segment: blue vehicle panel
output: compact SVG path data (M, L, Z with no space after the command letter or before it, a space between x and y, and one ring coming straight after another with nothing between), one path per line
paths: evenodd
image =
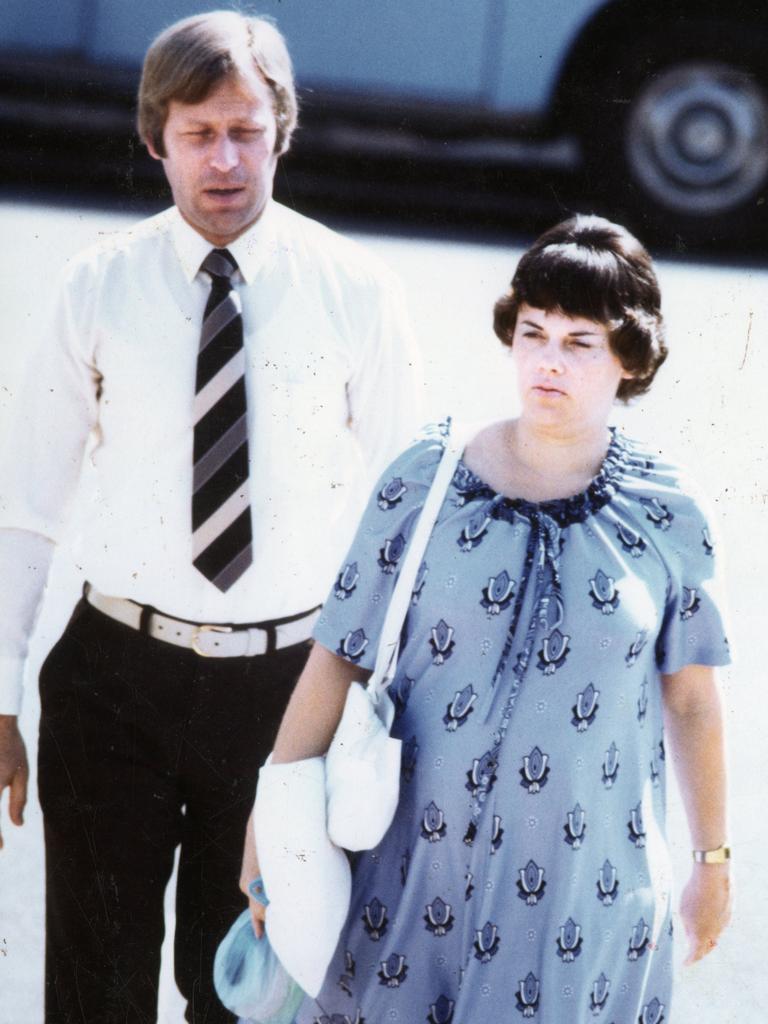
M649 210L668 231L709 237L715 229L731 239L756 228L768 209L768 74L765 61L768 39L764 0L611 0L260 0L259 11L273 18L287 39L303 106L301 144L323 152L348 147L382 156L395 139L412 158L455 160L475 146L475 161L485 142L523 146L551 140L583 156L590 177L619 209L629 205L645 218ZM0 123L79 127L128 134L139 68L148 44L161 29L182 17L227 6L223 0L1 0L0 15ZM338 126L352 126L354 143Z
M383 103L389 99L464 104L507 115L545 113L564 60L580 28L596 9L606 6L607 0L447 0L305 0L261 0L259 11L273 17L288 41L300 87L375 96ZM92 63L138 68L149 41L167 25L181 17L219 8L223 4L176 0L7 0L0 8L0 39L4 44L34 51L73 51Z

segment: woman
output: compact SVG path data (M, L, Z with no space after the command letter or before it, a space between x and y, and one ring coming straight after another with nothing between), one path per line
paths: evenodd
M515 362L521 405L519 418L484 427L466 447L431 538L414 593L392 697L397 707L393 733L404 740L401 797L394 823L378 848L356 858L350 915L322 991L299 1017L301 1024L331 1020L491 1024L517 1015L545 1024L603 1019L608 1024L658 1024L669 1019L672 953L669 861L664 838L666 735L680 781L694 850L700 851L680 904L692 963L713 948L729 917L723 724L713 667L729 661L716 593L713 538L695 498L675 467L607 428L612 403L644 393L665 356L658 284L647 251L624 229L599 218L578 216L545 233L521 259L508 293L496 304L494 328ZM317 642L287 711L275 748L275 761L294 761L327 750L350 682L375 661L377 638L395 576L397 537L408 539L441 455L446 427L420 440L396 460L377 487L315 633ZM252 848L246 851L244 882L257 871Z

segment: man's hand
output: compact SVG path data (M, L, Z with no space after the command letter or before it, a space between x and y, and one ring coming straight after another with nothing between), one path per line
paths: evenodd
M18 728L17 717L9 715L0 715L0 800L5 787L9 787L9 818L17 826L23 825L23 811L27 801L28 766L25 745ZM0 850L3 846L2 834L0 831Z
M253 816L251 815L247 823L240 880L240 889L248 898L254 934L260 939L264 933L264 924L266 907L255 899L249 888L251 884L258 878L260 873L257 856L253 824Z
M729 865L697 864L682 894L680 912L689 942L689 950L684 965L693 964L711 952L715 947L720 935L730 920L732 900Z

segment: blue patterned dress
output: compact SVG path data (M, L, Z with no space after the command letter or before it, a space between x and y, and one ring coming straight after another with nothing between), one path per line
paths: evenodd
M536 1024L658 1024L669 1021L672 975L669 859L665 839L665 769L660 676L692 663L720 666L730 660L718 603L713 543L705 518L676 470L614 433L600 472L582 495L538 504L501 497L460 461L431 538L414 591L396 678L389 692L397 707L393 733L403 739L401 797L394 823L379 846L356 857L351 910L323 990L301 1010L299 1024L489 1024L530 1019ZM397 459L378 484L315 632L317 641L352 662L370 669L397 571L440 458L447 427L435 428Z

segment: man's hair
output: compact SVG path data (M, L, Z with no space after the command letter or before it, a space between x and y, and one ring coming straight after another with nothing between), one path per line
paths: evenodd
M623 227L598 216L576 215L544 233L520 259L508 292L499 299L494 308L494 331L504 344L511 346L519 309L522 304L572 317L584 317L607 326L610 348L633 377L621 380L616 397L624 402L648 391L657 371L667 356L661 312L660 290L650 255L635 237Z
M271 90L277 127L275 152L280 155L287 151L297 119L297 103L290 57L283 36L269 20L228 11L215 11L180 20L160 33L151 44L145 57L138 95L138 131L143 142L150 143L161 158L166 155L163 138L170 103L174 100L190 104L202 102L220 82L240 75L259 74Z

